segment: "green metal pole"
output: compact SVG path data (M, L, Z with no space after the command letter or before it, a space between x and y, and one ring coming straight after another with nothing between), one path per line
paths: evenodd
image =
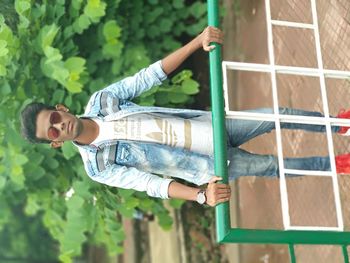
M290 260L291 263L296 263L296 257L295 255L294 244L289 244Z
M231 228L227 234L221 242L228 243L255 243L290 244L299 244L340 245L349 244L350 238L350 232L326 231L309 231L287 230L267 230L245 229L239 229Z
M216 220L217 238L218 242L233 243L262 243L285 244L289 244L291 255L291 259L295 261L295 256L293 244L322 244L341 245L342 247L345 261L348 262L349 258L345 244L349 244L350 238L350 232L322 231L295 231L290 230L286 231L276 230L236 229L230 227L229 208L228 202L216 206ZM223 183L228 183L227 164L226 134L225 125L224 100L222 86L221 50L220 45L213 43L217 47L209 53L210 69L210 79L211 95L212 115L214 138L215 173L223 178ZM208 0L208 24L211 26L219 27L219 6L217 0Z
M344 258L344 262L347 263L349 263L349 261L350 263L347 249L347 245L343 245L342 248Z
M211 102L212 108L212 116L214 139L213 137L215 162L214 166L215 170L215 174L223 178L222 183L228 183L227 168L227 160L226 137L224 106L224 99L222 87L222 78L221 55L221 46L215 43L216 48L209 53L210 71ZM230 228L229 207L229 203L227 202L216 206L216 216L217 238L219 242L226 236ZM219 5L217 0L208 0L208 22L209 26L219 27Z

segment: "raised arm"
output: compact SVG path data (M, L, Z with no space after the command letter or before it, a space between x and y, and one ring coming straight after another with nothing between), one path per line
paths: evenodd
M189 43L170 54L160 61L154 63L148 67L141 70L132 76L123 79L110 85L101 91L106 92L116 98L121 99L133 99L154 86L159 85L166 79L167 75L174 71L183 61L195 51L201 47L206 51L212 50L215 46L210 46L210 42L216 42L222 44L223 40L222 33L219 29L212 27L207 27L206 29Z
M204 31L186 45L180 48L169 55L162 59L162 67L164 72L168 75L176 69L186 58L190 56L193 52L202 47L205 51L209 51L215 48L215 45L210 46L210 42L216 42L222 45L223 41L223 36L222 32L218 28L212 27L206 27Z

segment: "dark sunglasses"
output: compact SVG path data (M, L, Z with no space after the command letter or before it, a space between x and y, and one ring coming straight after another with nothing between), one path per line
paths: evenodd
M60 114L56 111L53 111L50 115L49 121L51 125L53 125L61 122L62 119ZM60 131L54 127L52 126L50 126L48 130L48 137L50 140L54 140L58 138L60 134Z

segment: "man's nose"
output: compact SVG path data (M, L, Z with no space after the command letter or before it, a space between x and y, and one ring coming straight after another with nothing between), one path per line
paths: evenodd
M64 130L65 128L65 123L62 121L54 124L53 123L53 127L59 130Z

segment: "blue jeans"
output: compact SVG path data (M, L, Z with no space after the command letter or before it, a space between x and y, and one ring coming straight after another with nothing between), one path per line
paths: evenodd
M239 146L253 138L262 134L267 133L275 129L275 123L267 121L235 120L233 119L226 119L226 127L229 147L228 148L228 158L230 162L228 169L230 181L241 176L262 176L279 177L278 161L277 157L272 155L262 155L250 153L244 150L239 148ZM284 162L285 168L289 169L330 171L330 161L328 156L325 157L286 158L285 157ZM300 129L313 132L325 132L325 126L323 125L300 124L294 123L281 123L281 129ZM280 114L323 117L322 113L286 108L280 108ZM273 113L273 110L269 108L253 109L249 112L266 113ZM332 126L332 132L337 132L339 127Z

